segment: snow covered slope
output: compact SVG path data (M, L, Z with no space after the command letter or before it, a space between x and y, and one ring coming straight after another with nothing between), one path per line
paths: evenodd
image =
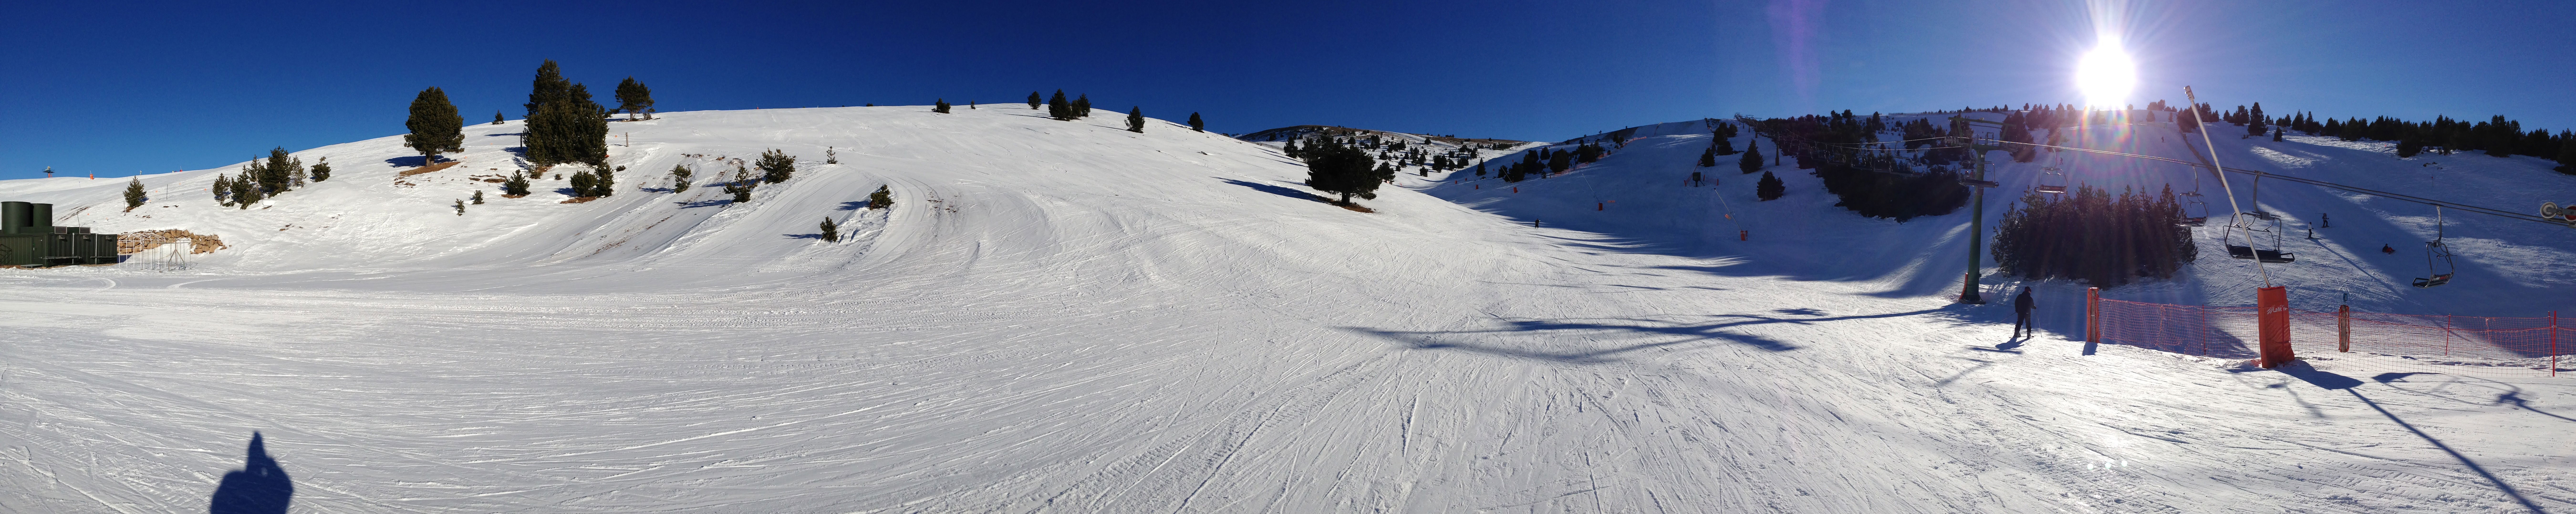
M0 345L0 512L192 512L220 494L255 429L292 488L294 512L1331 512L1632 511L1636 512L2349 511L2570 508L2566 413L2576 394L2564 379L2328 371L2372 380L2328 389L2318 376L2242 370L2233 363L2052 338L2007 342L1999 308L1951 305L1965 214L1894 223L1844 214L1794 171L1788 200L1755 203L1741 174L1711 189L1679 186L1706 132L1651 133L1584 170L1518 185L1415 176L1355 213L1316 201L1299 185L1305 169L1265 146L1158 122L1137 135L1111 117L1062 123L1018 110L872 107L669 113L655 121L614 123L613 164L626 166L616 197L569 205L550 176L535 195L452 211L451 202L514 168L515 124L470 126L462 166L398 178L414 161L395 136L298 152L308 163L329 155L336 177L251 210L219 208L200 189L219 169L146 177L154 202L123 214L116 179L0 181L0 199L46 201L103 232L172 227L220 234L232 247L177 273L132 266L0 271ZM719 157L749 159L772 147L800 157L800 174L735 206L711 186ZM676 164L698 166L699 187L675 195L658 176ZM2063 284L2049 286L2051 329L2074 333ZM811 238L826 215L859 234L838 244ZM891 212L857 208L882 183L894 186ZM2544 250L2561 247L2475 230L2465 235ZM2363 150L2284 147L2331 159ZM2238 276L2204 265L2198 284Z

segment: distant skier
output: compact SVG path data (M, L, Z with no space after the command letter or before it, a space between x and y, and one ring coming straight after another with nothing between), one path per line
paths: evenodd
M2031 310L2035 307L2029 288L2025 286L2014 300L2014 307L2017 314L2014 338L2023 337L2025 330L2035 337L2035 329L2032 325L2030 316Z
M2382 250L2383 254L2393 255L2395 251L2392 246L2387 244L2383 244L2383 248Z

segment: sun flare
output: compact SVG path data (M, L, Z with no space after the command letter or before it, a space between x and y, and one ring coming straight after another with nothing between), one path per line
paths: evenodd
M2120 108L2127 99L2136 83L2136 72L2134 63L2126 52L2115 43L2106 41L2081 57L2074 78L2089 105L2097 108L2112 109Z

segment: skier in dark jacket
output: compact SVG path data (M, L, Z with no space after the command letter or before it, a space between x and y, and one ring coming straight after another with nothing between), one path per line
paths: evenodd
M2034 307L2034 303L2028 287L2024 287L2014 301L2014 307L2017 314L2014 337L2021 338L2026 330L2035 337L2035 329L2032 325L2030 315L2031 311Z

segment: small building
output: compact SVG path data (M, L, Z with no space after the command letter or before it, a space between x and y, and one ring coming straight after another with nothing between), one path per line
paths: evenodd
M93 234L88 227L56 226L52 224L52 204L10 201L0 203L0 266L37 267L116 264L119 260L117 234Z

